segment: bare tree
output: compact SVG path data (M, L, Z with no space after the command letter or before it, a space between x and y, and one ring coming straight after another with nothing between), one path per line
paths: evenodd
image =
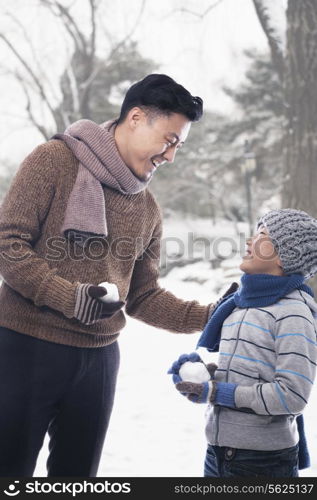
M101 4L101 0L85 0L85 5L89 11L89 29L83 29L77 19L71 5L67 6L64 2L57 0L38 0L40 8L45 9L58 20L59 25L65 33L65 51L69 53L69 60L55 90L39 60L36 48L33 46L27 31L17 15L7 11L6 14L18 29L25 43L30 50L31 57L27 56L24 50L19 49L12 39L10 33L0 32L0 38L10 52L16 59L17 65L14 70L8 70L21 87L25 96L25 108L28 120L40 133L46 141L57 131L63 131L68 124L77 119L82 118L94 119L97 112L103 113L107 97L113 86L121 81L134 81L143 71L150 70L154 67L153 62L142 58L138 53L136 45L133 41L133 35L145 8L146 0L141 0L135 22L130 31L122 39L114 41L110 36L108 54L103 58L97 57L97 33L100 28L98 21L98 10ZM44 105L51 118L51 126L38 117L37 110L39 100ZM102 92L103 96L102 103L100 93Z
M253 0L260 22L268 39L274 66L284 86L285 115L286 119L285 148L285 173L282 194L282 205L305 210L317 217L317 201L314 188L317 184L317 146L316 142L317 130L317 93L316 89L317 67L317 2L313 0L289 0L287 11L287 43L284 51L282 42L284 35L274 27L274 13L272 9L276 7L276 3L268 2L268 0ZM279 16L280 21L283 16Z
M281 0L274 0L275 15L278 7L279 14L278 17L278 22L276 22L276 14L274 17L272 10L272 2L268 2L267 0L253 0L254 6L260 23L267 38L271 52L272 62L282 84L284 80L285 62L285 27L284 23L280 24L279 23L285 15L283 5Z
M282 206L305 210L317 218L317 199L316 195L317 179L317 92L316 88L317 74L317 2L313 0L288 0L287 17L287 42L286 53L283 59L274 41L263 20L263 11L266 7L266 19L270 18L266 0L253 0L262 26L268 38L273 60L278 74L282 77L284 85L285 111L286 121L284 167L284 181L282 191ZM316 276L309 282L317 294L317 278Z
M286 140L286 149L285 168L286 180L283 192L283 205L302 209L317 217L317 199L316 195L317 179L317 91L316 87L317 75L317 4L315 0L306 0L299 2L295 0L289 0L287 13L288 29L287 55L285 77L285 94L287 105L287 118L288 122Z

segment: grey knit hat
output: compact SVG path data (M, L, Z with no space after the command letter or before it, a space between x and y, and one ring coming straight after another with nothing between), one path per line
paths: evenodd
M259 219L257 227L263 224L266 228L269 234L275 248L282 262L283 270L287 275L296 273L304 275L305 279L312 277L317 271L317 220L312 217L303 211L288 208L286 209L272 210Z

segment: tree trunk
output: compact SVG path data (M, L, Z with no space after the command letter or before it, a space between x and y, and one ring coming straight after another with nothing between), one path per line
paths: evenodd
M287 109L286 147L285 156L285 181L282 191L282 206L304 210L316 217L317 213L317 88L317 0L289 0L287 14L287 47L285 81L285 94Z
M285 181L282 192L282 206L289 207L303 210L317 218L317 85L317 0L289 0L287 14L287 49L285 83L285 93L287 108L287 119L285 165ZM317 276L308 281L317 296Z

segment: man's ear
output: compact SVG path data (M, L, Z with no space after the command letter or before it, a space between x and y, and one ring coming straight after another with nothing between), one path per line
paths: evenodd
M128 124L131 129L135 129L144 119L145 115L144 111L139 107L135 106L129 111L126 119Z

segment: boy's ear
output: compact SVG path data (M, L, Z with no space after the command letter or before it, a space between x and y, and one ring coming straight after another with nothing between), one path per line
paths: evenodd
M278 257L277 260L277 264L282 270L283 268L283 267L281 259Z

